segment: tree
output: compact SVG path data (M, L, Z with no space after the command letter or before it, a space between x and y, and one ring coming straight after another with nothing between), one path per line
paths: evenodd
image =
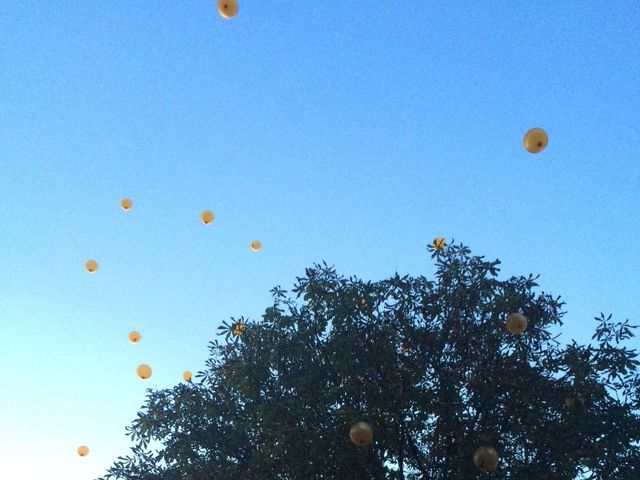
M429 247L436 264L435 278L399 276L376 282L343 278L324 262L306 270L306 276L298 278L291 295L277 286L272 291L274 302L257 322L233 318L222 326L224 339L210 342L210 358L195 382L148 393L144 407L127 431L135 445L130 456L116 460L103 479L151 480L268 479L499 479L574 480L578 478L640 480L640 378L636 351L622 345L633 337L634 326L599 314L593 345L562 344L549 331L562 323L564 301L543 292L535 293L537 276L497 279L500 261L485 261L460 244L442 248ZM501 457L497 469L483 474L473 463L474 452L482 446L495 448ZM372 425L375 436L370 446L360 447L350 442L349 427L362 420ZM518 336L505 330L505 318L518 311L529 320L526 331Z

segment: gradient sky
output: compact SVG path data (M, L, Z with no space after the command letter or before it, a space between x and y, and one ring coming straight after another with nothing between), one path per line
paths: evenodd
M562 339L588 342L600 311L640 324L640 54L640 4L636 1L590 2L443 2L412 0L346 2L243 0L237 18L227 22L217 15L215 1L50 1L0 0L0 429L0 478L85 480L97 477L131 445L124 431L144 401L145 388L166 388L180 382L183 370L201 370L218 325L231 316L258 318L270 302L269 290L277 284L287 288L315 262L325 260L341 273L378 281L395 273L431 276L434 270L425 248L436 235L463 242L476 253L503 260L502 275L540 273L540 289L564 296L567 312ZM537 156L522 149L523 134L534 126L549 132L549 147ZM139 363L150 363L155 374L144 383L134 373ZM204 226L198 217L204 208L216 212L214 225ZM86 259L97 258L102 268L93 276L83 270ZM140 345L128 344L127 333L135 328L143 334ZM118 208L122 196L134 199L131 213ZM91 447L88 458L76 456L80 443ZM247 245L256 237L264 249L253 253Z

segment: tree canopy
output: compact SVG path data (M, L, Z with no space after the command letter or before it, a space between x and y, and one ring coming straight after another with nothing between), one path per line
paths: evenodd
M636 349L626 347L636 326L599 314L591 345L558 342L564 311L561 299L539 290L533 275L498 279L500 261L487 261L460 244L443 248L428 247L436 266L435 278L399 276L376 282L343 277L325 263L308 268L289 293L278 286L272 290L273 302L259 320L232 318L221 327L222 338L211 342L206 368L190 382L159 391L149 390L141 411L126 432L134 443L130 456L118 458L103 478L135 480L292 479L501 479L574 480L578 478L640 480L640 379ZM480 447L492 447L499 456L498 467L484 474L473 461ZM350 440L350 428L364 421L374 430L370 445L357 446ZM518 312L528 320L524 333L512 333L504 327L508 315Z

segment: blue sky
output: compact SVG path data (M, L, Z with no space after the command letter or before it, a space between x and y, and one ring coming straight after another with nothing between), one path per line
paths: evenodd
M640 56L640 7L637 2L442 2L420 1L285 2L244 0L237 18L227 22L217 15L214 0L185 2L71 1L46 2L7 0L0 2L0 363L3 379L0 406L0 478L21 471L21 478L93 479L130 447L124 431L143 401L146 387L167 388L180 381L182 371L203 369L209 343L222 319L243 315L256 319L270 302L268 290L278 284L286 288L314 262L325 260L343 274L376 280L397 272L429 275L434 271L424 247L437 235L463 242L476 253L503 260L503 275L541 273L540 289L564 296L568 312L562 338L588 342L600 310L637 323L640 318L640 167ZM534 126L549 132L549 147L537 156L522 149L522 134ZM140 362L154 367L153 378L143 383L134 374ZM215 224L204 227L198 217L205 208L216 212ZM82 269L88 257L100 261L100 272L91 276ZM126 335L135 328L143 334L142 343L130 346ZM134 199L131 213L118 208L122 196ZM75 449L82 443L92 448L89 457L79 459ZM247 246L253 238L265 245L257 254Z

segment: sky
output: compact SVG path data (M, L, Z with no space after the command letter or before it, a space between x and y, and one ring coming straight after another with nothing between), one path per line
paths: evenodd
M232 316L258 319L271 302L269 290L278 284L288 290L312 263L325 261L343 275L378 281L396 273L432 276L435 269L425 247L438 235L468 245L474 253L502 260L502 276L540 274L539 290L559 295L568 303L561 339L589 343L599 311L640 324L640 55L639 2L448 2L397 0L335 2L242 0L237 18L225 21L217 14L215 0L171 1L1 0L0 5L0 419L0 478L87 480L97 477L132 445L124 432L144 402L146 388L168 388L180 382L183 370L201 371L218 326ZM549 132L549 147L535 156L523 149L523 133L536 126ZM152 378L142 382L134 371L143 362L154 368ZM205 208L215 212L215 223L203 226L199 215ZM86 273L83 263L92 257L101 264L97 274ZM142 341L134 346L126 339L130 330L141 331ZM123 196L133 199L133 209L125 213L118 204ZM84 443L91 450L81 459L75 450ZM258 253L248 247L255 238L264 245Z

